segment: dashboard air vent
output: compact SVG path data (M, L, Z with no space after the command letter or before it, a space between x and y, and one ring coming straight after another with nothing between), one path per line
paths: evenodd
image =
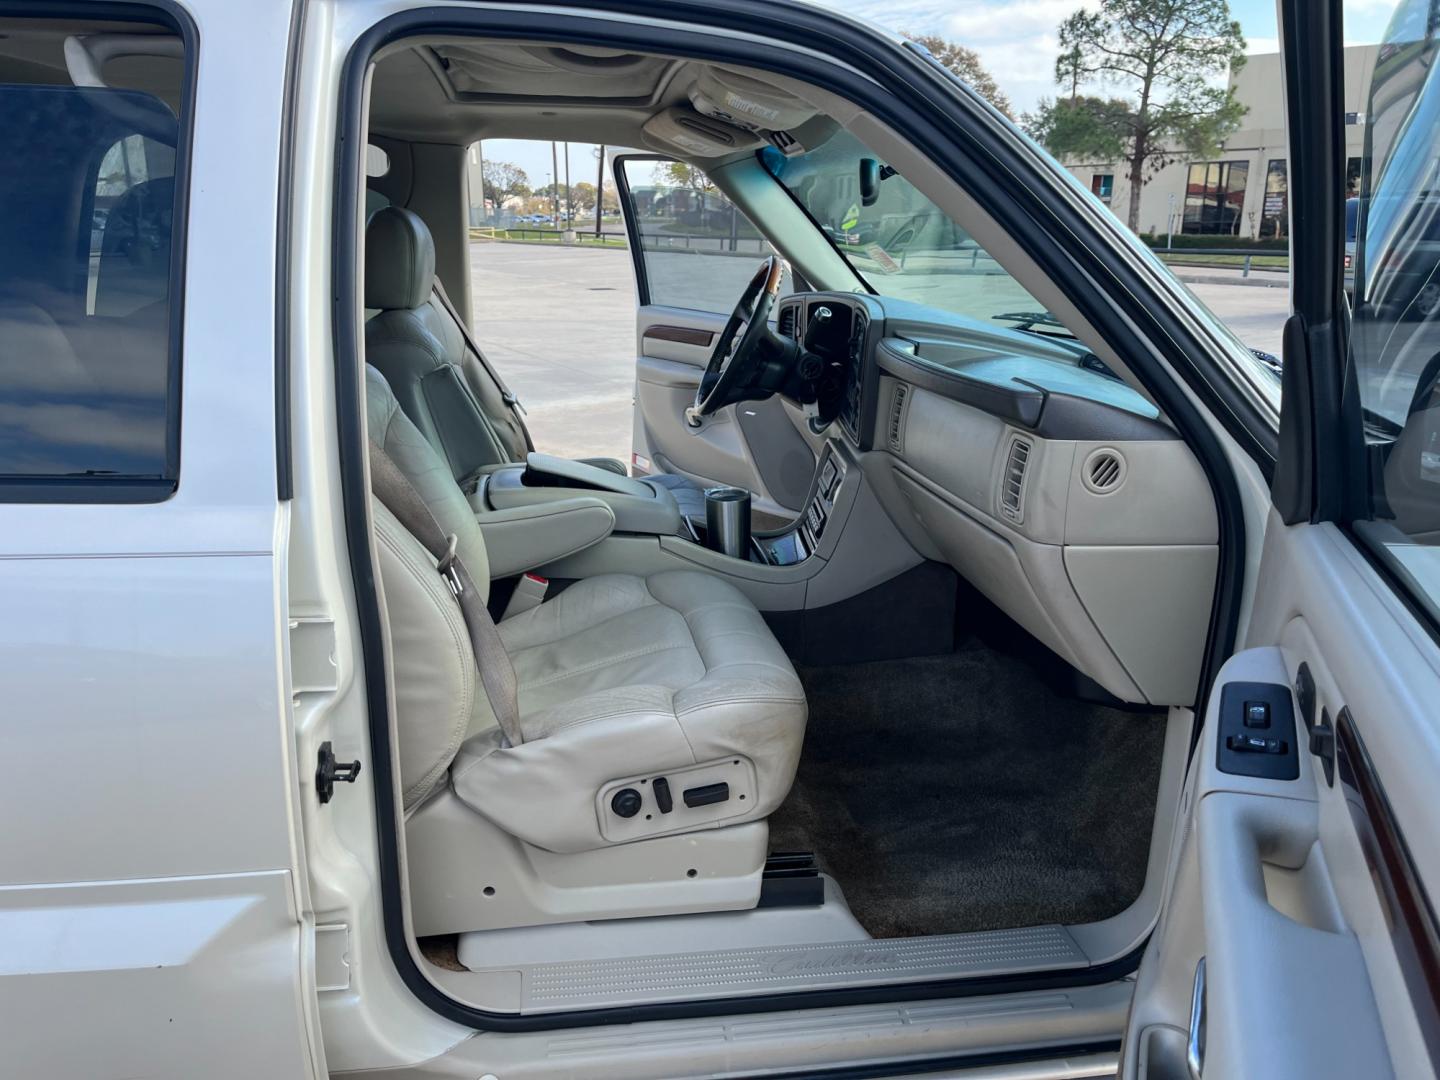
M1020 437L1015 437L1011 443L1008 454L1000 492L1001 510L1004 517L1016 523L1023 521L1023 494L1025 473L1032 450L1031 443Z
M897 382L894 388L891 404L887 435L889 448L893 452L902 454L904 446L904 426L910 389L907 383Z
M780 336L798 340L797 325L797 317L800 305L792 303L781 307L777 318L778 332Z
M1117 451L1111 448L1101 448L1092 452L1085 460L1082 466L1082 480L1087 489L1096 494L1108 494L1118 490L1124 481L1127 469L1125 458Z

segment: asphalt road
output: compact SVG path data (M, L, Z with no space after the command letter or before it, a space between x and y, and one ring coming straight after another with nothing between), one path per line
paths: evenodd
M538 448L564 457L610 456L628 459L631 436L636 297L629 253L625 250L475 242L470 247L476 337L493 363L527 408L529 423ZM1237 284L1218 284L1215 271L1195 272L1212 280L1189 283L1193 293L1247 345L1279 355L1282 327L1288 312L1288 290ZM721 260L676 254L675 280L676 295L664 298L675 303L694 295L722 294L726 304L739 293L755 265L748 259Z

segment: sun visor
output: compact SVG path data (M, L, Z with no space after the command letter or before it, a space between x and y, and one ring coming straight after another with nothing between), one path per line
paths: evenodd
M753 131L763 132L788 131L802 124L816 115L816 110L789 93L757 79L733 72L707 67L701 72L689 94L690 99L696 110L705 116Z
M686 107L680 106L667 109L650 118L641 130L654 148L698 157L716 157L739 151L758 147L762 142L754 133L700 114Z

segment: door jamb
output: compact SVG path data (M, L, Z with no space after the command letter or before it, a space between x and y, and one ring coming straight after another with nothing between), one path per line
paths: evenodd
M660 15L672 20L690 15L704 30L675 30L633 21L618 25L607 14L655 15L651 0L611 0L599 15L564 16L534 11L456 7L407 9L373 24L356 39L344 64L336 161L333 333L342 485L369 709L384 930L395 970L421 1001L445 1018L482 1030L527 1031L612 1023L1091 985L1123 978L1138 966L1145 942L1118 960L1077 971L837 990L525 1016L464 1007L429 980L412 955L406 928L387 708L387 691L377 572L371 561L369 495L365 469L364 395L355 289L367 78L375 51L391 41L432 31L507 39L618 40L671 53L792 69L803 58L788 46L806 46L817 29L829 33L831 54L807 63L802 77L868 103L872 112L907 132L926 129L942 168L975 195L998 220L1033 224L1017 231L1031 258L1075 286L1077 307L1106 338L1124 342L1137 326L1149 328L1144 336L1228 426L1237 410L1182 345L1194 333L1172 312L1137 301L1137 265L1106 249L1067 239L1095 231L1074 206L1019 185L980 184L990 171L1003 167L1054 184L997 132L993 111L962 87L957 109L971 113L962 120L936 109L936 100L955 98L955 90L925 59L906 49L876 49L885 39L838 16L778 0L742 0L720 10L700 0L675 0ZM1141 349L1130 367L1184 434L1213 485L1221 531L1221 558L1199 698L1233 646L1242 585L1245 530L1238 488L1218 439L1192 403ZM889 93L862 75L840 76L849 57L891 79ZM713 32L726 26L761 34L773 44L731 41ZM1263 454L1263 438L1235 435L1252 453ZM1094 279L1119 279L1115 289L1096 289Z

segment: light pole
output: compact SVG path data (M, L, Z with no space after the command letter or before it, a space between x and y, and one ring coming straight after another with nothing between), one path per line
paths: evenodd
M565 177L566 196L564 213L566 229L570 227L572 216L569 148L568 141L564 143Z
M595 213L595 238L598 243L602 237L602 226L601 222L603 206L604 171L605 163L605 145L601 143L596 150L597 164L596 198Z
M554 222L558 227L560 214L559 208L558 191L559 174L556 144L552 139L552 202L554 209Z

